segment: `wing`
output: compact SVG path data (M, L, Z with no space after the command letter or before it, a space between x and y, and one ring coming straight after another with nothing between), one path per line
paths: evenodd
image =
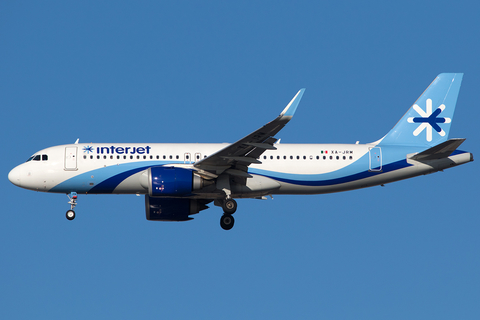
M204 159L196 163L194 166L199 172L207 177L214 178L211 174L218 175L226 171L231 175L243 177L249 177L248 170L248 166L253 163L261 163L258 159L265 150L272 150L276 149L273 145L277 140L274 136L291 120L302 97L305 89L301 89L290 102L277 118L255 131Z

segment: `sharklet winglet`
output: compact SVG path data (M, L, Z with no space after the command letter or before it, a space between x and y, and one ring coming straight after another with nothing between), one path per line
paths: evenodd
M287 117L293 117L294 114L305 91L305 88L301 88L303 89L299 90L292 100L290 102L281 113L279 116L280 118Z

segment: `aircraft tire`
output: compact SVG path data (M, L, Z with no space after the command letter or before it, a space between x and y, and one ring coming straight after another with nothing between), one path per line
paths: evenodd
M75 211L71 210L68 210L66 213L66 217L68 220L72 220L75 219Z
M233 228L234 224L234 220L233 216L232 216L228 214L224 214L221 218L220 220L220 224L223 230L229 230Z
M223 204L222 209L223 209L225 214L230 215L236 212L237 208L237 202L233 199L226 199Z

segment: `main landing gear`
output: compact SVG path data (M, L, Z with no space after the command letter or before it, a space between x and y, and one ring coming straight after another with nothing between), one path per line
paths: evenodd
M72 220L75 219L75 211L73 210L75 207L77 203L77 194L76 192L72 192L69 194L67 194L69 201L68 203L71 205L71 209L66 212L66 217L68 220Z
M227 198L224 202L223 201L222 208L224 211L224 215L221 217L220 222L221 227L225 230L229 230L233 228L234 224L234 219L232 215L236 211L237 207L237 204L235 200L231 198Z

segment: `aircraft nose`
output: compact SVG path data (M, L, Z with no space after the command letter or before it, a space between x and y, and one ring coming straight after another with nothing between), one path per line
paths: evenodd
M10 171L8 175L8 178L11 183L17 186L21 186L20 177L20 169L17 167L16 167Z

